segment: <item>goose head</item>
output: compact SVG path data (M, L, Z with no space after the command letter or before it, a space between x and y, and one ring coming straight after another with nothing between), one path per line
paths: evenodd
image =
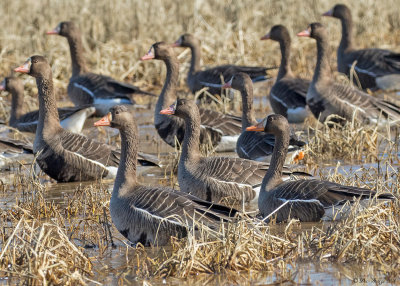
M7 91L14 94L15 92L15 94L22 91L22 94L24 88L23 84L20 78L12 76L8 77L5 77L3 81L1 82L0 87L0 91L3 90Z
M169 107L164 109L160 111L160 114L170 115L174 115L183 118L185 118L191 115L194 110L197 109L197 105L192 100L182 99L178 99L176 102Z
M67 21L63 21L65 22L61 22L52 30L45 33L48 35L58 35L66 37L68 37L76 33L77 33L78 30L76 26L73 22Z
M51 68L45 57L37 55L34 55L27 59L24 64L14 70L16 72L25 73L33 77L38 78L43 77L50 78L51 76Z
M251 87L252 85L252 81L249 75L245 73L241 72L240 73L236 73L231 79L222 86L224 88L232 88L236 90L242 91L247 89Z
M288 31L286 27L282 25L276 25L272 27L269 32L262 37L261 36L261 40L265 40L269 39L280 42L281 41L285 40L290 39L290 36Z
M351 18L351 12L349 8L346 5L342 4L338 4L333 7L333 8L326 12L321 15L325 16L334 17L334 18L343 19Z
M269 134L272 134L276 136L286 132L288 133L289 131L289 124L287 120L284 116L277 114L273 114L266 117L261 121L257 124L249 127L245 130L250 131L263 131Z
M190 47L195 46L200 44L198 39L194 36L192 34L186 33L182 35L178 38L178 40L173 44L171 45L174 47Z
M162 60L169 58L174 55L174 53L172 47L168 44L164 42L157 42L151 46L147 54L142 57L141 58L142 61L155 59Z
M320 23L316 22L310 24L307 29L297 34L297 36L302 37L310 37L318 40L323 38L325 34L325 27Z
M110 108L110 112L107 114L102 118L94 123L94 126L109 126L120 130L128 128L132 125L135 121L134 117L132 113L126 105L117 105Z

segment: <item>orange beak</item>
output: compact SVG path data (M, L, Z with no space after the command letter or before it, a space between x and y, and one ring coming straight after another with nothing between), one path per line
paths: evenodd
M246 131L264 131L263 121L262 121L257 124L246 128Z
M160 111L160 114L171 115L173 115L175 112L175 104L172 105L167 108Z
M305 155L306 154L302 151L299 151L297 155L294 157L293 161L296 163L300 162L299 161L304 159Z
M55 28L54 30L48 31L45 33L48 35L58 35L59 33Z
M102 118L98 121L97 120L94 124L94 126L110 126L111 124L112 119L112 115L110 111L109 113Z
M29 60L27 61L22 65L21 66L14 69L15 72L25 73L29 73L30 69L30 62Z
M303 31L298 33L297 36L302 37L310 37L311 34L309 29L307 29Z
M270 33L267 33L267 34L260 38L260 40L265 40L270 39Z
M330 10L322 14L322 16L328 16L332 17L333 15L333 9L330 9Z

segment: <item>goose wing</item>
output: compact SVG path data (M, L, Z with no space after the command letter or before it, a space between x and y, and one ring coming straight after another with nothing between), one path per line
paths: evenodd
M202 108L199 108L200 115L201 119L201 124L216 130L220 130L223 135L235 135L240 134L242 126L241 117L236 116L228 114L225 114L211 110Z
M395 53L391 51L382 49L364 49L351 52L346 55L347 59L347 64L350 68L354 61L358 61L355 68L357 72L361 72L366 73L374 77L382 76L393 73L400 73L400 53Z
M163 116L163 120L159 120L160 124L155 124L155 128L162 139L168 144L173 147L175 147L175 139L180 143L184 142L183 141L185 130L185 121L180 118L175 116L157 115L158 116ZM223 135L222 131L215 128L209 126L201 125L200 138L200 144L209 144L210 141L213 147L216 147L219 143Z
M86 160L93 161L97 162L105 166L112 166L117 167L119 164L120 152L114 149L110 146L90 139L86 137L79 134L68 132L67 130L63 130L63 131L60 135L60 141L62 146L65 150L70 152L71 154Z
M278 98L280 102L285 105L289 109L294 109L300 106L303 107L306 105L306 97L310 81L299 78L283 78L275 83L271 90L271 95L272 95Z
M199 81L204 82L217 84L221 84L221 76L225 82L229 81L236 73L242 72L248 74L253 80L266 79L267 77L267 71L275 68L248 66L226 65L222 65L202 71L198 72L196 76Z

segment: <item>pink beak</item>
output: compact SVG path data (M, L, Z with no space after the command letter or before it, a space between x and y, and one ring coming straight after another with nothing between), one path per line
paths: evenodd
M260 38L260 40L265 40L270 39L270 33L267 33L267 34Z
M322 14L324 16L328 16L332 17L333 15L333 9L330 9L330 10Z
M310 33L309 29L307 29L303 31L298 33L297 36L302 37L310 37L311 34Z
M56 30L58 29L53 29L55 30L47 31L46 34L49 35L57 35L60 33Z
M29 63L28 61L26 62L22 65L21 66L14 69L15 72L25 73L29 73L30 70Z

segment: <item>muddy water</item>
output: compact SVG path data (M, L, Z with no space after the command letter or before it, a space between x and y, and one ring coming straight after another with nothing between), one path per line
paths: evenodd
M307 261L309 262L300 262L295 265L287 265L287 270L293 273L291 281L286 281L287 284L299 283L305 285L315 284L324 285L363 285L368 284L375 285L385 284L382 273L370 266L354 264L339 265L334 263ZM167 145L158 137L152 124L153 112L147 109L140 109L136 111L140 134L140 151L158 154L164 159L165 168L145 167L138 167L139 180L144 184L151 185L161 184L174 187L176 179L171 177L173 167L176 156L175 150ZM123 274L125 283L136 285L144 285L142 280L138 280L130 273L125 273L127 260L137 254L113 227L113 236L120 238L114 241L117 246L100 257L98 248L84 250L93 259L95 272L94 280L107 284L117 284ZM45 176L40 175L41 181L46 187L45 195L48 200L53 201L61 206L65 206L65 197L70 195L78 188L92 183L69 183L57 184L48 180ZM226 283L226 277L222 275L199 275L193 278L182 280L174 278L160 279L151 279L147 281L153 285L218 285ZM30 174L34 169L30 165L33 159L32 155L21 154L15 157L13 165L18 166L1 172L0 178L2 185L10 184L19 178L16 173ZM254 274L241 274L237 284L246 284L265 285L283 282L276 273L265 272ZM119 140L118 133L110 128L91 128L94 118L87 123L87 128L83 133L92 138L96 138L101 141L118 145ZM21 196L21 191L15 190L11 192L0 192L0 208L9 209L15 202L16 197ZM340 173L346 174L360 166L346 165L337 170ZM336 170L336 162L321 171L326 174ZM302 224L301 232L309 229L316 224ZM18 280L0 280L0 284L18 282ZM0 132L0 136L10 136L10 132L4 130ZM109 182L105 184L111 193L113 182ZM247 210L256 210L256 205L248 205ZM277 233L284 229L285 225L278 226ZM33 136L27 135L28 140L33 141ZM148 249L148 251L160 251L157 249ZM233 153L220 155L234 156ZM258 114L259 119L264 115ZM22 168L20 162L24 163Z

